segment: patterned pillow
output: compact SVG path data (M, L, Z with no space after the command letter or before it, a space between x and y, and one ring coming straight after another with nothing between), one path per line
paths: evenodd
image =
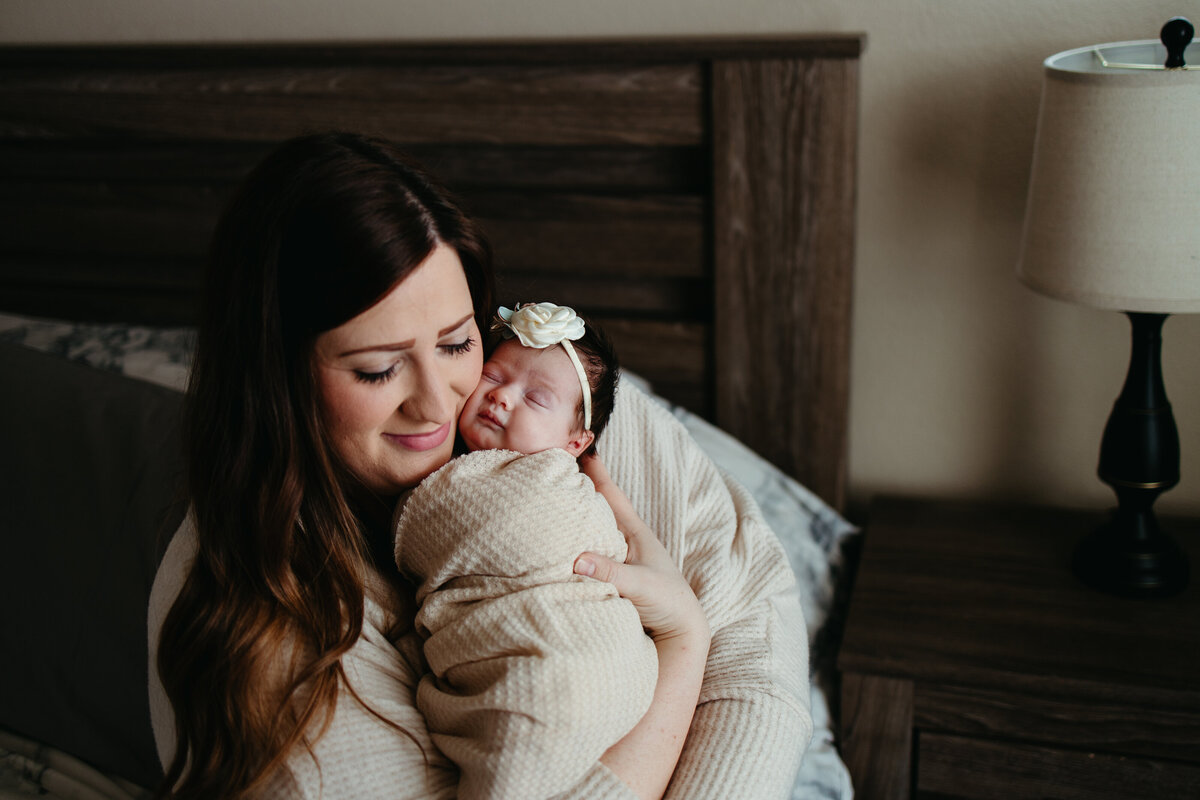
M188 328L159 328L113 324L80 323L0 314L0 341L8 341L84 363L97 368L116 372L181 391L185 388L195 339L195 330Z

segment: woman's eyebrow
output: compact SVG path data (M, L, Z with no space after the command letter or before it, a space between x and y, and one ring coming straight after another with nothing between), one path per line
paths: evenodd
M369 352L389 352L406 350L414 345L416 339L410 339L401 342L375 345L352 349L339 354L338 358ZM473 312L468 314L456 322L438 331L438 339L460 328L474 316Z
M440 338L456 330L462 326L475 316L473 311L456 322L439 331L438 336Z
M340 358L367 352L381 352L402 351L410 348L415 344L415 339L411 339L403 342L387 344L373 345L353 349L340 353L338 357Z

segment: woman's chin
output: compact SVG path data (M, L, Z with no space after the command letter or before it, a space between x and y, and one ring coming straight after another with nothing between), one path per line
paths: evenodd
M382 475L371 484L372 491L381 496L394 496L414 487L427 477L449 462L453 454L454 439L450 438L444 444L433 450L426 451L419 454L407 453L403 465L398 465L386 475Z

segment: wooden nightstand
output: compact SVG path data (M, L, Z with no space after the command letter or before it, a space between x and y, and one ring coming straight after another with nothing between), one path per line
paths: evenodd
M1164 520L1192 560L1192 584L1175 598L1146 600L1116 598L1085 588L1069 571L1070 552L1078 538L1104 519L1104 515L1040 508L886 499L872 505L838 662L841 678L841 748L861 800L917 796L979 798L1200 798L1200 520Z

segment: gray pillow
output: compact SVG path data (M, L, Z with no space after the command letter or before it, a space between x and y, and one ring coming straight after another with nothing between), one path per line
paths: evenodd
M161 778L150 726L147 693L146 607L153 577L166 542L183 517L180 393L0 341L0 541L0 656L5 678L0 684L0 726L70 753L103 770L152 788Z

